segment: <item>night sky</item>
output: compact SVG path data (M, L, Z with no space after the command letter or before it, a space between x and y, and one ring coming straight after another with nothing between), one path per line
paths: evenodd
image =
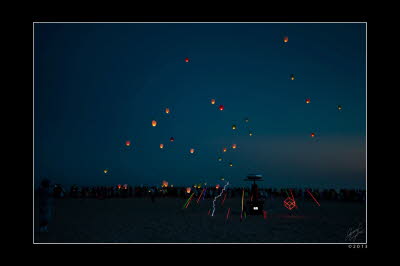
M174 185L191 185L202 182L224 184L219 180L222 176L234 186L251 185L243 180L248 173L261 173L264 177L263 187L296 186L365 188L366 166L366 24L328 23L321 24L289 23L178 23L96 23L41 23L34 26L34 168L35 185L45 176L55 183L70 185L160 184L163 179ZM124 146L126 139L131 141L131 147ZM157 120L157 127L152 127L151 120ZM225 110L217 110L220 104L224 104ZM287 43L282 42L285 35L290 39ZM238 145L234 151L230 146L234 143ZM295 80L290 80L290 74L295 74ZM176 138L172 144L169 140L170 136ZM305 103L306 98L312 99L310 104ZM190 148L196 149L194 154L189 153ZM344 108L340 112L336 105L340 105ZM222 152L223 147L228 147L227 153ZM209 103L214 97L216 105ZM309 137L312 132L316 134L315 138ZM236 125L238 130L232 130L232 125ZM160 143L164 143L164 149L159 148ZM170 114L164 113L168 106Z

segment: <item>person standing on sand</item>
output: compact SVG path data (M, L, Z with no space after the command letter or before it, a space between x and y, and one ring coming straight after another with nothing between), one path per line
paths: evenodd
M48 232L48 225L51 217L52 207L52 196L50 190L50 181L46 179L44 179L41 183L39 190L39 232Z
M155 201L155 192L154 188L150 188L151 194L151 200L153 204Z

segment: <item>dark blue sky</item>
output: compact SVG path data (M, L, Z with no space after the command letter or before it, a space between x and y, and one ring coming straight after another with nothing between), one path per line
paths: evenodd
M157 23L69 24L42 24L35 24L34 119L34 149L35 183L44 176L63 184L159 184L164 179L175 185L189 185L203 181L213 184L222 176L233 185L243 185L242 179L250 172L262 173L265 178L262 186L298 186L365 187L366 163L366 76L365 69L366 37L365 24L326 23L322 24L273 24L269 23L229 24L192 23L184 24ZM133 143L129 150L124 145L126 139ZM283 44L283 36L289 36L289 43ZM236 151L229 148L232 143L238 144ZM191 147L197 149L194 155L188 154ZM220 103L226 107L222 112L217 109ZM157 127L150 126L153 119L158 121ZM172 111L168 116L164 111L167 106ZM251 128L254 136L249 136L247 127ZM173 144L168 141L172 135L176 139ZM316 139L310 138L311 131L316 133ZM292 73L297 78L293 81L288 78ZM162 151L158 146L161 142L166 146ZM233 123L239 128L235 131L231 129ZM222 153L222 147L228 147L228 152ZM216 99L216 105L209 103L212 98ZM106 176L102 171L106 168L110 170ZM339 104L343 106L342 112L336 108ZM191 58L189 64L184 61L185 57ZM305 103L306 98L312 99L310 104ZM250 118L248 123L243 122L245 117ZM223 162L216 160L221 155Z

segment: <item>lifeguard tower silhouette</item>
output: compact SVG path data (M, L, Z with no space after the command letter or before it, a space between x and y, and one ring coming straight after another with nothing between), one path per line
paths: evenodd
M246 179L243 180L246 181L253 181L252 187L251 188L250 197L247 201L245 207L246 213L250 215L262 215L264 214L263 209L264 204L264 200L260 199L258 189L258 185L257 187L256 181L265 181L262 179L262 175L258 174L249 174Z

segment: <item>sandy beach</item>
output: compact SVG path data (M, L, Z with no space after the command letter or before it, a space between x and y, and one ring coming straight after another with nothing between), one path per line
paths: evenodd
M212 205L212 200L192 201L186 210L182 208L186 200L178 198L158 198L153 204L149 198L103 199L77 199L68 198L54 200L54 215L49 227L49 233L38 233L38 211L35 205L35 225L34 242L39 243L346 243L345 239L349 230L357 228L361 222L365 230L365 203L322 201L320 208L312 201L298 201L298 209L291 211L287 210L282 204L282 199L267 200L265 208L267 212L267 219L260 216L247 216L241 223L240 218L241 202L239 198L227 199L222 207L217 201L214 216L208 215L208 211ZM358 235L352 242L357 243L365 242L365 232ZM229 207L232 213L227 221L225 217Z

